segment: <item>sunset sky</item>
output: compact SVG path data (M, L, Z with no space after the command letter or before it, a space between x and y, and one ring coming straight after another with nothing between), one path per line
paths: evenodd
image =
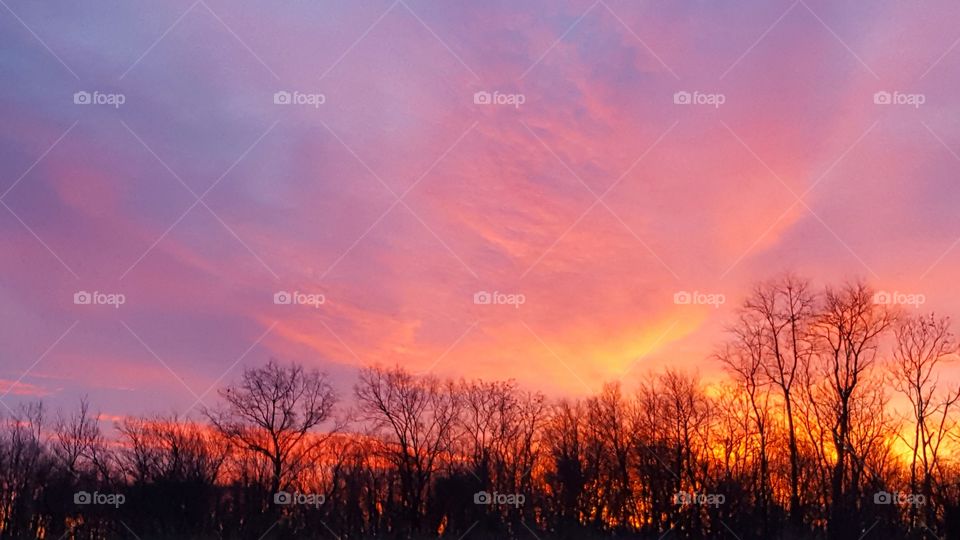
M444 2L442 12L429 2L256 2L200 1L51 3L3 0L0 11L0 397L5 406L41 396L55 408L72 406L84 394L106 415L193 411L214 402L216 388L272 357L325 369L347 396L359 366L379 363L455 377L511 378L552 395L583 395L614 379L628 384L667 365L716 377L721 368L708 358L751 284L791 270L823 284L862 277L881 290L924 295L923 311L960 316L960 95L960 4L953 2L704 1ZM78 291L124 295L121 306L74 304ZM279 290L323 296L320 305L274 304ZM720 306L675 304L680 291L726 297ZM277 91L324 96L321 104L274 104ZM474 303L480 291L523 296L522 305ZM488 92L523 104L475 104L475 92ZM81 90L123 104L74 103ZM680 91L722 104L674 103ZM889 92L894 103L875 103L876 92Z

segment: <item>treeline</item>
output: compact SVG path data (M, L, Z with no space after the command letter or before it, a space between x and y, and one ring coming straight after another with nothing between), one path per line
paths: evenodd
M730 323L728 339L708 362L726 370L724 381L706 385L695 375L670 369L648 375L634 388L608 383L597 396L552 402L511 382L445 380L396 368L363 368L350 395L338 395L324 373L274 362L245 372L238 381L220 391L220 407L203 411L202 421L174 417L126 418L116 424L117 437L107 438L86 400L71 414L48 415L40 403L26 405L6 416L0 428L0 538L333 538L348 539L453 538L737 538L919 539L960 538L960 478L956 406L960 388L941 382L940 375L958 352L948 319L898 309L861 282L819 289L791 275L756 286Z

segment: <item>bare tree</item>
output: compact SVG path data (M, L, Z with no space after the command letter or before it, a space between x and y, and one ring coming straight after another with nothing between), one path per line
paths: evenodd
M229 445L225 444L221 434L176 416L167 417L159 416L154 418L126 417L115 426L126 442L118 453L122 471L138 484L158 481L204 485L213 485L219 479L222 467L229 453Z
M100 414L91 415L88 398L82 398L78 410L68 419L59 414L55 427L55 441L53 447L53 452L72 479L76 480L81 472L81 468L86 464L88 469L98 470L103 477L108 475L108 467L106 453L103 449L104 439L99 426Z
M656 487L650 502L654 509L675 516L670 526L691 527L695 530L703 530L706 520L699 507L679 508L674 503L674 495L681 491L703 493L710 490L710 459L712 422L711 403L697 377L668 368L664 373L653 376L640 387L638 394L637 436L634 445L647 477Z
M48 459L42 437L44 417L44 408L41 402L33 402L22 405L7 418L0 418L4 422L0 427L0 537L5 538L34 537L36 503L42 491L49 470Z
M769 526L768 518L771 495L768 446L770 434L770 394L767 380L764 375L765 331L763 319L754 312L747 310L741 312L738 325L731 327L730 331L734 336L717 355L734 381L743 391L755 425L759 466L755 489L760 519L761 534L767 535Z
M631 472L634 468L630 434L633 430L634 413L632 404L623 396L619 383L605 384L598 396L589 398L586 402L586 444L599 464L596 484L589 486L598 511L596 515L603 525L613 528L623 528L635 514L636 506L632 493Z
M220 391L220 395L227 405L222 409L205 411L209 420L227 439L268 460L271 467L270 490L275 493L285 486L290 476L303 466L303 458L317 446L323 443L329 435L316 437L312 433L315 428L332 419L337 397L326 375L316 370L307 370L296 364L282 366L272 360L262 367L245 369L241 381ZM333 426L333 432L340 426Z
M942 445L946 439L946 435L955 425L949 413L960 397L960 389L940 389L940 369L946 357L957 352L957 342L950 328L949 318L937 318L932 314L926 316L905 317L895 330L896 340L890 369L893 387L908 398L911 406L909 421L914 425L911 439L906 441L911 450L909 469L909 485L912 493L922 493L929 503L928 508L933 506L934 476L939 469ZM913 505L910 510L911 527L917 527L918 505Z
M402 503L407 510L408 526L419 532L426 511L428 488L444 457L449 456L453 449L455 430L460 411L460 399L452 382L443 383L433 376L417 377L399 367L391 369L373 367L362 369L355 391L361 419L369 422L374 434L381 440L381 453L397 467L400 476Z
M539 439L546 412L545 398L542 394L520 392L515 382L485 382L480 380L459 383L458 388L462 401L462 411L459 422L460 435L464 445L463 452L472 459L472 471L481 482L484 488L490 487L503 492L518 492L527 489L530 484L530 474L538 453Z
M812 292L808 282L792 274L787 274L756 287L744 305L743 312L754 318L762 327L762 366L766 376L778 389L782 397L789 456L790 520L792 527L799 527L803 516L802 502L800 496L800 455L795 422L795 403L794 386L804 366L809 364L809 360L814 350L812 328L816 315L816 297Z
M544 429L544 437L550 460L550 469L546 477L546 482L555 495L552 511L558 520L558 525L570 530L580 524L582 504L586 484L583 442L583 408L580 403L563 400L553 406L552 413Z
M827 287L824 296L824 305L817 324L817 332L821 348L820 374L827 381L824 407L829 409L829 425L834 459L830 478L831 516L828 532L831 539L847 538L856 531L849 511L854 507L848 474L850 470L852 457L849 452L852 417L860 386L875 363L881 336L891 328L897 315L885 305L874 302L872 290L865 283L852 283L837 289Z

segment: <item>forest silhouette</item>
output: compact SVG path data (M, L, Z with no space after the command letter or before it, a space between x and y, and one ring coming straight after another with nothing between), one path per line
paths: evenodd
M726 338L704 362L723 369L722 382L706 384L695 374L669 368L649 372L636 383L609 382L595 396L551 400L512 381L446 379L377 364L361 369L353 388L335 389L326 373L278 360L247 370L219 391L218 405L191 419L174 416L126 417L116 422L115 436L105 434L93 400L83 400L74 411L49 411L37 400L5 411L0 426L0 538L26 539L179 538L499 539L704 538L857 540L960 538L959 389L940 380L958 350L949 319L886 303L866 283L856 281L820 287L791 274L757 284L730 317Z

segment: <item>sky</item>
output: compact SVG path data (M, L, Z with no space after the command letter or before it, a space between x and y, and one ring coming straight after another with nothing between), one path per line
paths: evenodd
M40 397L54 408L74 406L84 394L106 415L197 411L216 402L216 389L271 358L325 370L347 398L359 367L377 364L448 377L510 379L553 396L585 396L609 380L628 384L668 366L715 378L721 369L710 356L752 284L792 271L821 284L861 278L903 300L923 299L913 310L958 316L960 247L960 95L960 4L953 2L702 1L356 2L183 1L50 3L2 0L0 15L0 403L9 406Z

